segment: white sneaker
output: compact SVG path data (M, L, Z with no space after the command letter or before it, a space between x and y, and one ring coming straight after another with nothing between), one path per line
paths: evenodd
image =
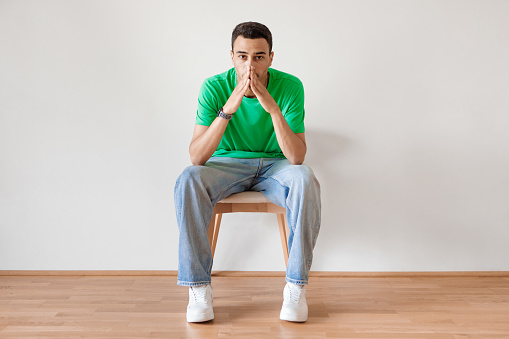
M203 322L208 321L214 319L213 306L213 290L210 284L205 285L197 286L191 286L189 289L189 303L187 309L187 322Z
M280 315L280 319L283 320L295 322L306 322L308 315L308 308L306 300L306 291L304 285L299 285L291 283L287 283L284 289L284 300Z

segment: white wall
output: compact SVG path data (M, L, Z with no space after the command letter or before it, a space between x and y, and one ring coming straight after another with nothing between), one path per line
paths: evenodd
M306 86L307 161L322 182L323 218L312 270L333 271L509 270L509 9L508 1L316 1L299 3L292 1L11 1L0 2L0 269L43 270L76 269L177 270L178 233L173 204L173 185L180 172L190 164L187 151L194 123L197 95L202 79L229 69L230 32L238 22L253 20L263 22L273 31L275 56L273 67L299 76ZM275 215L225 215L218 243L214 270L284 270L284 264Z

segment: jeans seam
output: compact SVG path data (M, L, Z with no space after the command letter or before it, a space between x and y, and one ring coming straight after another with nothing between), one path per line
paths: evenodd
M259 160L259 164L256 172L251 183L251 187L252 187L254 183L260 172L263 162L263 158L260 158Z
M289 187L284 185L275 178L273 177L264 177L267 179L271 179L278 183L281 187L288 189L290 189ZM285 199L285 205L286 205L285 209L291 213L292 211ZM289 218L287 218L289 225L290 223ZM294 230L296 229L292 228L293 231L296 231ZM288 215L288 212L287 213Z
M233 183L226 187L227 188L223 190L213 199L211 200L213 201L217 200L218 196L219 196L224 192L244 181L252 180L250 179L254 178L254 176L251 176L244 178L237 181Z
M302 284L306 285L308 284L308 280L298 280L290 278L287 276L286 275L285 280L288 282L296 284Z
M210 281L205 281L191 282L180 280L178 280L178 284L184 286L197 286L205 284L209 284L212 282Z

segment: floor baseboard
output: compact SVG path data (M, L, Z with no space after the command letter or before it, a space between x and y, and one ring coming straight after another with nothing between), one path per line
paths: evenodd
M367 278L374 277L378 278L385 277L389 278L406 277L509 277L509 271L422 271L376 272L368 271L360 272L338 271L311 271L309 274L310 278L316 277L335 278ZM177 270L0 270L0 276L173 276L177 276ZM211 276L230 277L285 277L285 271L213 271Z

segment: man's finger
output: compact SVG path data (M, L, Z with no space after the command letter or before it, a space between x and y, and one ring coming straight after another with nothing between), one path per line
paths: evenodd
M254 72L254 67L251 71L251 76L252 82L256 87L258 83L258 79L255 73Z
M251 83L251 79L247 79L247 80L243 88L242 89L242 94L245 95L245 94L250 87Z
M241 82L237 85L238 91L242 92L243 95L244 93L248 87L249 77L247 72Z
M255 95L256 97L260 97L259 96L261 93L258 88L257 85L258 85L256 81L257 80L255 80L251 82L251 89Z

